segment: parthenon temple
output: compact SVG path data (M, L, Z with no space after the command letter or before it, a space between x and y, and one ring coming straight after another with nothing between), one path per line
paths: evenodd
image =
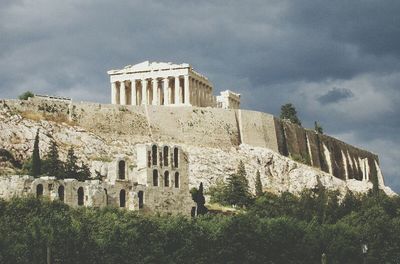
M234 108L236 109L240 107L240 94L234 93L228 90L223 92L217 97L213 95L213 85L205 76L197 72L188 64L176 64L160 62L152 62L146 61L135 65L129 65L119 70L111 70L107 72L110 76L111 88L111 103L122 105L153 105L176 106L218 107L223 108Z

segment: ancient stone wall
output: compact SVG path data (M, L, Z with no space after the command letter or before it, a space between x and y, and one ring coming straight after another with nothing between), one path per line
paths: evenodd
M374 180L378 177L378 182L383 183L383 178L379 168L379 161L377 156L367 151L356 148L336 139L325 135L317 134L313 131L279 120L271 115L259 112L243 110L187 107L161 106L130 106L108 105L89 103L69 103L35 99L28 101L10 100L2 101L3 107L7 107L11 111L22 113L41 113L45 119L67 121L88 132L91 136L91 141L99 140L103 149L111 145L121 153L113 153L111 159L122 153L127 157L127 162L134 166L135 161L134 145L139 143L154 142L183 144L199 147L210 147L228 151L233 147L237 149L241 143L256 147L268 148L276 152L327 172L341 179Z
M378 177L382 177L379 171L379 161L378 156L370 152L354 147L339 140L323 134L319 134L312 130L307 130L289 122L276 119L275 122L277 129L277 134L279 146L279 151L282 155L289 156L296 160L320 169L337 177L343 180L352 179L368 181L373 181ZM383 183L383 178L377 180Z

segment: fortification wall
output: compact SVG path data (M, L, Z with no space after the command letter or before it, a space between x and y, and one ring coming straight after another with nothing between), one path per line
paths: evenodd
M263 147L268 148L276 152L279 152L278 143L274 119L272 115L260 112L244 110L238 110L239 118L239 123L241 139L242 143L258 147Z
M378 156L370 152L354 147L339 140L323 134L319 134L312 130L307 130L301 127L286 121L275 119L276 131L279 147L279 152L283 155L292 157L294 159L314 167L319 168L323 171L331 174L343 180L353 179L383 183L383 177L379 168L379 161Z

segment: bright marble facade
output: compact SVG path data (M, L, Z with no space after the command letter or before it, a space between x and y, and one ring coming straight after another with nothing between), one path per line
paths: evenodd
M217 107L238 109L240 105L240 95L232 92L228 90L220 93L222 95L215 97L213 94L213 86L207 77L197 72L187 63L178 64L159 62L152 62L147 61L134 65L130 65L118 70L111 70L107 72L110 76L111 88L111 103L122 105L155 105L178 106Z
M147 61L131 66L127 66L119 70L112 70L108 71L110 78L112 104L129 105L182 105L204 107L215 105L215 97L212 96L213 86L206 77L198 73L188 64L177 64Z

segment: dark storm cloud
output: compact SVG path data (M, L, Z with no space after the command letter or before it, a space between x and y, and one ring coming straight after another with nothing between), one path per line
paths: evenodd
M400 97L400 2L396 0L368 1L255 0L251 1L131 1L81 0L57 1L45 0L29 1L0 1L0 97L14 97L26 90L33 90L38 93L56 94L70 96L77 100L109 102L109 82L105 71L146 60L155 61L188 62L211 79L217 91L228 88L242 93L243 107L279 114L280 105L288 102L294 102L305 126L312 126L314 120L320 120L326 131L362 147L370 149L380 155L384 173L390 184L400 191L399 177L400 166L395 161L400 159L400 153L387 150L389 146L400 145L399 129ZM332 87L346 87L355 95L349 100L336 101L350 95L343 90L332 90Z
M344 88L337 88L335 87L333 88L321 96L319 96L317 100L322 104L325 104L336 103L343 100L348 99L354 96L354 95L351 90Z

